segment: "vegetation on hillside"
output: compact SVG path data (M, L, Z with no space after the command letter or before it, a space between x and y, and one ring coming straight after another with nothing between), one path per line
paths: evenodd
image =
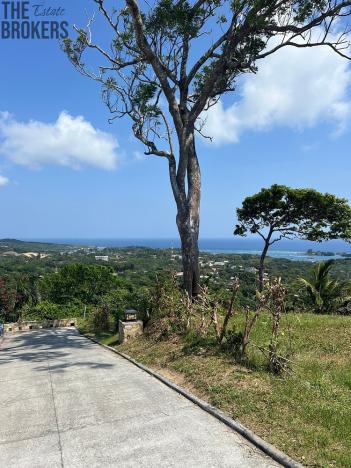
M203 253L199 257L202 263L203 285L198 297L192 301L181 287L180 251L136 248L112 249L74 248L60 252L51 249L46 257L0 256L0 311L2 320L78 317L81 329L107 344L118 345L117 323L126 308L136 308L145 324L145 333L142 338L119 348L145 363L158 369L239 420L292 456L307 464L318 466L349 466L351 430L349 366L351 354L349 342L350 319L348 306L351 263L349 259L315 264L268 258L263 292L257 292L259 256Z
M110 248L100 249L89 247L65 247L59 252L59 245L48 245L47 250L43 251L44 257L33 257L2 255L8 252L6 243L0 242L0 312L2 320L15 321L19 318L40 317L47 315L45 308L49 308L50 303L56 304L59 315L84 315L94 308L107 304L114 315L122 313L124 308L135 307L146 313L148 295L156 280L175 272L178 284L182 283L180 251L176 249L124 248ZM237 296L238 304L243 307L254 307L258 280L259 256L244 254L213 254L202 251L200 258L202 273L202 283L219 301L228 299L234 278L238 278L240 286ZM282 278L283 285L289 285L286 301L287 309L293 311L313 310L313 304L305 287L298 278L310 279L313 264L307 262L293 261L268 257L266 261L266 278ZM343 285L342 289L346 292L345 284L351 279L351 262L348 257L343 260L336 260L328 271L328 275ZM32 244L21 243L21 249L28 252ZM107 258L105 262L97 259L102 256ZM344 307L344 313L348 313L342 303L339 308ZM46 306L38 305L44 301ZM335 308L330 313L338 312Z
M242 423L259 435L306 466L323 467L341 467L346 468L351 466L351 349L350 341L351 317L291 313L282 318L280 339L282 348L290 352L292 371L278 377L266 371L266 359L258 348L268 346L271 329L271 319L266 313L260 316L252 335L253 346L248 348L248 362L239 362L229 350L219 346L213 338L202 338L191 333L184 336L159 341L147 336L118 347L118 349L188 389ZM230 326L237 329L243 326L243 316L234 316ZM111 340L112 344L117 340L115 335Z
M169 276L163 278L156 283L148 299L149 314L144 336L127 344L120 345L112 323L97 333L92 320L81 321L81 327L83 331L96 336L105 343L117 346L119 350L128 354L205 399L240 421L264 438L307 466L325 467L330 466L348 467L351 463L351 380L351 350L350 341L351 317L286 311L285 303L287 290L279 281L272 281L256 299L256 306L252 308L241 307L238 294L239 282L234 282L232 290L219 300L217 294L204 288L199 298L191 302L177 285L175 277Z

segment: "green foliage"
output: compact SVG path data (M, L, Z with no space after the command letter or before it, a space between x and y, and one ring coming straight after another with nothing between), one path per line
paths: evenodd
M83 308L77 304L72 303L68 303L63 305L57 304L47 301L43 301L33 307L27 306L23 308L22 320L49 320L69 318L75 318L81 316L83 312Z
M137 88L134 94L133 99L133 103L138 109L145 117L157 117L160 113L159 107L155 104L152 103L155 96L157 90L157 86L153 83L140 83Z
M249 362L247 358L249 345L259 318L268 311L271 317L272 325L269 343L260 349L266 356L269 370L276 374L286 372L289 368L287 355L280 354L279 344L280 321L285 312L287 291L280 279L268 284L262 293L257 292L255 309L246 308L242 309L237 305L237 294L240 288L239 280L234 280L229 297L223 296L220 301L218 297L212 294L207 287L203 287L197 297L192 299L180 288L175 275L170 274L157 281L151 293L149 306L150 314L150 320L146 329L147 335L156 340L168 339L175 335L184 337L190 348L201 347L201 342L216 342L225 349L240 362ZM243 323L239 330L235 329L228 329L228 325L234 316L243 316Z
M297 2L294 8L295 18L294 18L297 23L303 23L314 14L318 12L323 12L328 4L327 0L301 0Z
M152 307L152 299L151 301L152 294L152 290L148 287L142 286L138 286L140 287L135 286L131 295L129 299L128 308L133 308L138 311L139 320L140 318L146 325L150 318L150 311Z
M148 333L159 339L168 337L173 334L183 333L186 328L186 309L185 304L187 300L186 293L182 290L178 281L174 274L169 274L157 279L155 286L152 288L149 301L149 310L150 322L148 326Z
M0 239L0 250L9 251L15 251L19 253L32 252L44 253L49 252L60 252L72 250L72 246L67 244L58 244L41 242L21 241L22 240L3 238L5 239Z
M273 184L270 188L264 188L258 193L244 199L242 207L237 209L237 215L238 223L235 228L234 235L245 236L249 233L259 235L264 242L259 268L259 289L263 290L264 272L264 263L269 247L274 243L284 238L298 238L313 241L319 241L335 239L351 240L351 209L346 200L327 193L321 193L313 189L295 189L282 185Z
M272 234L277 233L280 238L284 237L289 238L296 237L313 241L319 241L338 238L345 239L351 239L351 209L346 200L328 193L324 194L312 189L295 189L282 185L273 184L270 188L264 188L258 193L245 199L241 208L237 209L238 223L235 228L234 235L244 236L249 232L253 234L259 233L266 238L271 239ZM269 231L266 235L264 230Z
M132 295L131 290L123 287L119 287L111 290L102 296L100 302L103 306L107 306L111 313L117 320L123 316L123 312L128 308L130 308L130 303Z
M333 259L326 262L320 262L314 265L311 278L308 280L300 277L301 284L305 287L308 297L309 302L316 313L335 313L343 306L348 304L351 300L351 282L339 281L330 275L330 271L334 263Z
M88 304L99 304L102 296L108 292L115 286L117 286L117 281L114 275L112 268L103 266L74 263L66 265L57 273L47 275L41 280L40 287L43 298L58 304L65 304L75 300Z
M108 266L113 276L109 289L104 289L103 293L93 298L94 302L90 303L91 295L90 281L86 289L79 290L79 297L75 299L82 311L87 305L87 317L93 308L108 305L111 315L117 320L126 308L135 308L139 313L140 318L147 322L153 307L152 297L154 293L156 276L162 282L162 278L169 275L170 270L181 270L180 250L174 249L129 248L108 248L101 251L101 255L109 255ZM15 321L21 316L23 308L29 309L42 300L53 302L63 296L65 302L71 303L75 300L70 297L70 293L63 294L62 280L58 281L60 288L56 292L56 282L52 283L52 278L62 278L64 266L74 263L106 269L95 260L95 252L91 252L92 248L69 247L70 254L65 253L68 247L48 244L45 248L46 257L29 259L21 256L1 257L0 268L0 276L5 282L0 289L0 307L3 321ZM202 251L201 255L202 285L208 287L211 296L220 304L227 304L230 298L230 289L234 276L238 277L241 285L238 295L238 306L254 309L256 305L255 294L258 285L257 272L259 265L259 257L255 255L222 253L217 255ZM298 277L305 277L307 271L312 265L308 262L287 260L268 257L266 261L266 270L269 278L282 277L283 283L289 285L288 307L289 311L299 311L310 310L311 302L301 287ZM351 280L351 262L349 258L335 260L333 268L333 277L339 281ZM30 250L25 243L21 243L19 248L25 252ZM223 265L216 267L217 271L213 272L214 261ZM2 248L0 240L0 252L8 249L7 244ZM71 294L75 295L75 285ZM86 297L84 290L89 290ZM48 286L48 292L43 288Z
M39 296L37 280L36 276L15 273L11 275L0 276L0 320L14 322L20 318L22 309L24 305L33 306L39 301Z
M83 53L88 45L88 36L86 31L82 29L79 29L77 34L77 39L74 41L67 37L68 38L63 39L62 48L67 55L71 61L75 66L85 66L81 62L81 58Z
M150 11L145 22L145 29L150 34L158 34L161 32L170 39L174 38L179 35L189 35L189 37L196 37L201 27L202 20L201 15L201 10L194 10L188 1L176 2L169 0L159 0L154 9Z
M110 327L110 318L109 309L106 305L101 307L94 309L92 314L91 319L94 329L95 330L99 332L104 331L108 331Z

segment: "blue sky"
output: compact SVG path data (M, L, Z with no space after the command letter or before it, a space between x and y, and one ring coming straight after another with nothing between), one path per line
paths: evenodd
M166 161L155 157L139 157L144 149L132 138L129 120L117 121L111 126L107 121L110 115L101 100L99 86L75 71L54 40L1 40L0 45L1 81L0 96L0 186L0 237L33 238L78 238L173 237L177 235L174 203L169 185ZM230 237L235 221L234 212L244 197L274 183L287 184L296 187L311 187L351 199L350 168L351 69L346 61L316 49L312 52L297 50L281 54L260 68L258 74L242 81L237 94L229 96L211 113L206 131L214 136L214 144L198 140L198 152L201 163L203 180L201 230L201 237ZM73 142L79 154L76 158L65 153L73 135L55 147L49 145L48 140L60 125L77 126L82 130L82 137ZM66 20L84 26L85 14L79 2L50 2L66 8ZM94 145L88 138L96 138L104 155L93 153L85 160L84 145ZM90 12L94 10L93 2L86 2Z

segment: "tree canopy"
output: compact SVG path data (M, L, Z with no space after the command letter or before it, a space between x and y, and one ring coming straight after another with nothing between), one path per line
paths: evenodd
M269 188L264 188L258 193L248 197L242 202L242 207L237 209L237 217L238 223L235 228L234 235L246 236L248 233L257 234L263 239L264 245L261 256L259 270L259 287L262 291L264 278L264 264L267 253L270 246L284 238L289 239L298 238L313 241L320 241L335 239L351 240L351 209L346 199L340 198L328 193L321 193L313 189L296 189L281 185L274 184Z
M234 235L244 236L248 233L260 235L264 240L268 238L271 245L283 238L299 238L312 241L320 241L334 239L351 240L351 209L346 199L327 193L321 193L313 189L296 189L276 184L268 188L264 188L258 193L245 199L241 208L237 208L237 215L238 223L235 228Z
M66 264L59 272L46 275L41 282L40 288L42 292L43 298L48 300L57 304L66 304L75 301L83 303L96 304L100 302L102 296L118 285L118 280L114 275L113 269L110 267L94 265L85 265L80 263Z

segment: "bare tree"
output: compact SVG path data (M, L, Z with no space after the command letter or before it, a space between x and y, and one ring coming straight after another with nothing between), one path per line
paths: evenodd
M326 46L347 59L350 42L346 19L351 13L351 1L299 0L157 0L151 5L146 1L140 6L136 0L120 0L118 8L108 6L112 3L102 0L94 0L111 35L107 44L105 34L96 42L93 32L94 16L85 28L76 28L77 38L64 40L63 48L74 65L82 74L102 83L103 97L114 118L127 116L131 118L134 135L146 148L145 154L161 157L168 161L170 181L177 209L177 225L181 240L184 278L184 285L190 296L196 295L199 289L198 241L201 182L200 168L195 143L195 133L203 135L204 114L225 93L234 91L238 77L243 74L257 71L257 62L285 47L305 47ZM84 58L88 50L99 53L102 63L96 70L89 67Z

